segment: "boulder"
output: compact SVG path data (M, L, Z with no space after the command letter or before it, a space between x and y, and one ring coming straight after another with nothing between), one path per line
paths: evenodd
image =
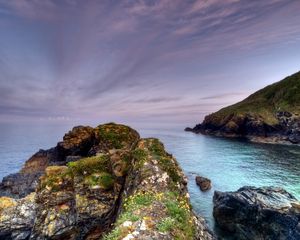
M77 126L63 136L63 141L58 143L57 146L58 149L63 158L68 155L75 156L73 155L85 156L91 148L93 146L95 138L94 130L92 127L86 126Z
M211 189L211 180L207 178L199 176L196 176L195 180L197 185L200 187L201 191L206 191L210 189Z
M218 226L227 232L236 239L283 239L296 240L300 239L300 214L299 203L296 198L281 188L267 187L260 188L250 187L244 187L235 192L220 192L216 191L213 198L214 205L213 214Z
M300 130L296 131L293 132L293 133L288 136L288 139L291 143L295 144L299 144L300 142Z

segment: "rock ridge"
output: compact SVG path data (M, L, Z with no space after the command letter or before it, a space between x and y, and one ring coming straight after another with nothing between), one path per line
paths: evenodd
M75 127L63 137L63 141L58 143L56 147L48 150L41 150L32 156L18 173L10 175L4 179L0 186L0 239L35 239L39 240L50 239L103 239L107 240L130 239L214 239L204 220L200 217L195 215L191 207L187 190L187 181L175 158L165 151L163 144L157 139L152 138L144 139L133 129L124 125L110 123L101 125L95 128L82 126Z

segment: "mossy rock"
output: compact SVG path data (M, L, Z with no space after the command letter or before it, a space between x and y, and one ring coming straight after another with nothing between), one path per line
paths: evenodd
M79 175L86 176L90 175L94 173L107 172L111 172L111 166L110 159L108 155L102 154L102 155L91 157L81 159L77 161L68 163L68 167L69 167L73 175Z
M138 132L127 126L119 124L111 123L107 123L109 124L100 125L95 129L95 133L96 139L99 143L99 146L105 150L114 149L132 149L137 141L138 141L140 137L138 133Z
M139 157L139 161L145 161L145 159L150 157L156 160L163 171L167 172L167 173L175 184L179 182L184 182L182 171L180 167L177 162L178 161L174 161L172 155L168 154L165 150L164 146L158 139L154 138L148 138L146 139L142 139L138 144L138 146L136 150L135 148L134 154L138 159Z
M65 155L82 155L82 156L86 155L94 143L95 134L94 132L94 128L87 126L78 126L76 127L75 127L64 136L62 142L58 143L59 150Z
M102 188L100 189L108 190L112 189L114 185L115 179L113 175L109 173L105 172L101 172L103 173L95 173L85 178L85 182L93 189Z
M45 171L46 176L57 175L63 174L67 172L68 171L68 167L66 166L50 166L46 168Z
M40 178L40 185L38 189L39 190L46 189L47 191L56 192L63 190L63 191L72 188L73 181L71 173L68 167L66 166L48 166L45 171L45 175Z

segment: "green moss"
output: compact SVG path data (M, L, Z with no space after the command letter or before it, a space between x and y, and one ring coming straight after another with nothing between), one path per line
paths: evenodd
M157 155L155 156L161 157L166 155L166 152L165 152L163 144L157 139L150 139L152 140L148 141L148 148L152 154L153 155Z
M128 126L111 123L107 124L101 125L96 128L96 135L99 139L100 143L109 149L120 149L130 147L139 139L139 136L137 132L129 127Z
M121 229L119 228L114 228L112 231L104 236L103 237L102 239L105 240L116 240L120 239L121 231Z
M172 160L172 157L166 153L164 149L164 145L157 139L148 139L146 140L147 144L147 148L149 149L150 153L153 157L157 159L159 165L163 171L167 172L170 177L173 181L175 183L182 181L182 177L179 173L180 168L176 162Z
M141 219L141 217L137 215L130 211L126 211L128 212L125 212L119 216L117 223L117 225L119 225L125 222L126 221L130 221L135 222Z
M171 158L165 157L164 157L160 159L159 163L163 171L166 171L172 180L177 183L177 182L182 181L182 177L183 176L179 175L178 169L179 171L179 166L173 162L172 162Z
M179 192L167 191L162 193L152 192L138 192L133 195L126 198L123 203L123 210L118 219L112 232L106 235L104 239L115 240L121 239L129 233L127 228L122 227L122 224L126 221L136 222L142 219L151 219L156 221L156 225L153 226L160 232L164 233L168 232L176 239L192 240L194 236L195 230L194 224L192 217L191 208L188 201L185 197L180 196ZM152 213L155 208L159 211L159 215L153 217ZM158 209L157 206L161 206Z
M45 188L51 189L52 192L57 192L63 189L67 183L72 181L72 175L69 169L59 166L52 166L47 168L50 168L48 169L46 169L47 174L42 177L41 180L41 184L40 186L42 189ZM56 168L55 172L54 169L54 168Z
M86 183L91 186L93 187L95 186L99 186L104 189L107 190L111 189L114 185L115 179L110 173L103 172L101 173L95 173L87 177L86 178Z
M82 159L77 161L68 163L68 166L73 174L76 175L90 175L97 172L110 172L111 170L110 160L108 156L106 155L99 155L101 156L96 156Z
M171 192L166 193L163 201L166 207L167 211L167 217L161 220L157 225L158 230L171 231L175 239L193 239L195 231L194 225L192 220L191 209L187 199L186 198L176 197L177 193ZM172 228L168 227L173 223Z
M124 206L126 211L133 211L140 208L144 206L148 206L152 203L155 198L153 193L147 193L139 192L131 196L124 201Z
M147 159L147 152L145 150L138 148L134 150L132 154L135 161L135 168L139 168L144 164Z
M168 232L174 228L175 221L174 219L170 217L167 217L163 219L156 225L158 226L156 226L159 231L164 233Z

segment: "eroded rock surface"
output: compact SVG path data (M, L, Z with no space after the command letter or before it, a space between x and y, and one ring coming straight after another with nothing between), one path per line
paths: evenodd
M20 181L15 177L4 179L0 193L4 197L0 198L0 239L33 239L37 240L52 239L60 240L65 239L146 239L213 239L203 219L194 215L191 208L187 191L187 182L176 160L164 150L164 146L156 139L141 139L136 131L126 126L110 123L93 128L89 127L76 127L64 136L63 140L55 148L45 151L41 150L26 162L24 167L17 175L23 179L23 185L17 186ZM14 197L16 198L5 197L5 195Z
M296 240L300 239L300 205L296 198L281 188L268 187L262 188L248 187L244 187L235 192L215 192L213 202L214 200L214 207L213 214L216 221L221 228L228 232L237 239L270 239L268 240L283 239Z
M184 130L198 133L226 137L245 137L251 140L259 142L283 143L287 143L300 144L300 118L298 115L292 114L288 112L277 112L276 115L277 123L273 124L267 123L263 118L258 115L252 114L230 114L226 116L218 116L213 114L206 116L202 123L197 125L193 128L187 128Z

